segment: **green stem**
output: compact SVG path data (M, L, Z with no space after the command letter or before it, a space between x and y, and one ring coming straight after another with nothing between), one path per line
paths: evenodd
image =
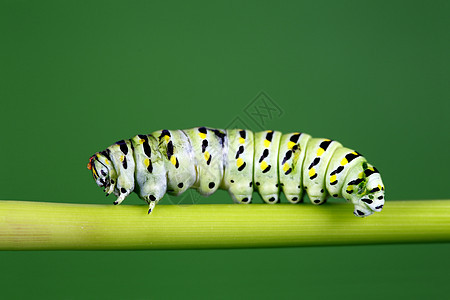
M72 250L79 249L88 250L111 249L184 249L217 248L270 247L326 245L352 245L357 244L450 242L450 200L423 200L421 201L387 201L384 211L365 218L353 217L351 205L331 203L320 206L305 204L296 205L288 204L269 205L263 204L239 205L235 204L225 205L218 204L206 205L158 205L152 215L147 215L146 206L118 205L91 205L14 201L0 201L0 250L38 250L63 249Z

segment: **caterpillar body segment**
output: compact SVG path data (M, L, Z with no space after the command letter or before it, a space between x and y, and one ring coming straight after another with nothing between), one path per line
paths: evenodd
M343 147L339 142L328 139L313 138L307 134L297 132L286 134L271 130L254 133L250 130L234 129L216 129L204 127L197 127L185 130L160 130L148 135L137 135L129 140L122 140L97 153L90 158L88 165L97 184L102 187L107 195L113 192L118 197L114 204L119 204L133 191L149 204L149 214L166 192L172 195L180 195L189 188L195 188L201 195L208 196L220 188L228 191L234 203L251 203L253 191L258 191L264 202L271 204L278 203L281 189L290 203L301 203L305 190L312 202L317 205L325 202L328 196L345 198L355 205L354 214L358 216L367 216L382 209L384 204L384 187L378 170L367 162L363 156L354 150Z

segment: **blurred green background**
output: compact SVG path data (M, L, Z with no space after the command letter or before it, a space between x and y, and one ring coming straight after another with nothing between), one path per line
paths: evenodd
M171 1L167 3L152 1L2 1L0 7L0 112L2 169L0 199L82 203L111 203L96 186L86 166L89 156L121 139L163 128L180 129L198 126L223 127L244 125L250 129L276 129L284 132L303 131L318 137L329 137L361 152L381 171L387 190L387 201L448 198L449 96L449 1L292 1L288 4L265 1L213 3L209 1ZM180 251L107 251L1 252L0 293L4 299L24 298L69 299L223 298L285 298L289 297L330 298L439 298L449 293L450 244L427 244L263 249ZM189 192L180 198L166 198L162 203L231 203L226 192L220 191L206 199ZM133 194L124 204L144 204Z

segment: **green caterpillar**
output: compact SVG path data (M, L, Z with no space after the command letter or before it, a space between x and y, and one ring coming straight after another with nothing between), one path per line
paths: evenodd
M254 189L258 191L264 201L271 204L279 203L279 192L281 188L290 203L301 203L305 190L314 205L323 204L329 195L333 197L343 197L355 205L354 214L361 217L370 215L381 210L384 204L384 186L379 173L359 152L343 147L339 142L328 139L315 138L303 133L293 133L285 134L271 130L254 133L250 130L232 129L225 130L200 127L184 130L160 130L148 135L138 135L128 140L122 140L97 153L90 158L88 165L98 186L103 188L107 195L113 192L118 197L114 204L120 204L133 190L150 205L147 213L151 213L157 203L167 192L172 195L180 195L189 188L195 188L202 195L207 196L213 193L219 188L227 190L236 203L250 203Z

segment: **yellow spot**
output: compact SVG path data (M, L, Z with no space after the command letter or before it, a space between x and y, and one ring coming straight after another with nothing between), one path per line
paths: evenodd
M291 141L289 141L287 147L289 148L287 149L291 149L297 144Z
M100 158L100 154L98 153L95 155L99 158Z
M344 166L348 163L348 160L344 157L341 162L341 165Z
M236 162L237 167L241 167L242 166L244 162L242 158L238 158Z
M358 178L360 179L364 178L364 172L360 172L362 173L359 173Z
M166 142L169 142L170 140L170 136L166 135L165 134L164 138Z
M383 190L383 187L379 184L378 183L378 188L381 190Z
M142 144L146 141L144 139L140 139L140 144Z
M324 152L325 150L322 148L320 146L317 152L317 156L321 156Z
M315 175L316 173L314 168L311 168L309 172L309 177L311 177Z
M241 137L239 139L239 143L242 144L246 143L245 142L245 139Z
M173 154L170 159L170 161L175 167L176 163L176 158Z
M352 186L349 186L346 191L349 193L353 192Z
M358 155L358 153L354 152L353 152L350 154Z
M94 175L97 179L98 175L95 168L92 168Z
M332 175L330 178L330 182L332 183L336 181L337 179L336 175Z
M144 162L147 168L149 166L150 162L150 161L148 158L144 160Z
M201 139L205 139L206 138L206 134L204 133L199 132L199 135Z
M204 154L204 157L206 161L208 161L210 157L210 155L208 151L207 150Z
M122 163L124 161L124 157L125 156L121 155L120 160Z
M270 145L270 141L268 140L264 140L264 145L267 149Z
M261 170L265 170L268 166L268 164L264 161L263 161L260 166L261 168Z
M105 162L108 166L110 164L108 159L105 159Z
M289 164L287 163L286 162L283 166L283 171L285 172L289 170Z

